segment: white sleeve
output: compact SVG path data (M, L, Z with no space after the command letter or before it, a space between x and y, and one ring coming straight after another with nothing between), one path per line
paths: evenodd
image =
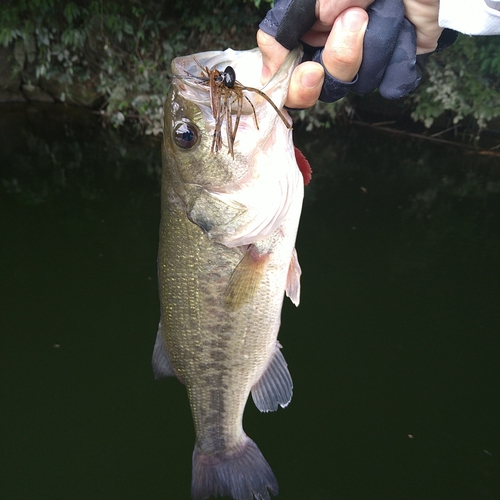
M476 35L491 35L500 34L500 0L440 0L439 13L439 25L444 28L450 28L465 34Z

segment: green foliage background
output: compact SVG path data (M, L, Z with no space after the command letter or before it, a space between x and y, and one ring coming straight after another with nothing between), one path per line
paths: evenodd
M170 63L173 57L205 50L220 50L230 47L244 49L254 46L257 26L272 0L167 0L131 0L127 2L96 0L11 0L0 5L0 44L12 48L16 71L22 75L23 83L46 86L48 81L60 82L59 99L73 101L76 84L101 97L96 102L105 122L118 127L129 120L148 134L159 134L162 128L162 104L170 82ZM500 54L497 37L472 37L460 36L455 45L439 54L432 55L427 65L427 72L419 89L405 100L403 106L413 118L429 127L438 120L444 126L454 123L465 123L479 131L500 115ZM340 112L352 112L360 101L350 97L334 105L319 104L312 110L299 115L311 128L328 124Z
M461 35L454 45L442 52L431 56L427 64L427 72L419 89L411 98L414 105L412 116L415 120L423 121L429 128L435 120L442 116L446 116L455 124L465 121L471 122L479 129L483 129L492 120L500 116L500 64L499 37L470 37Z

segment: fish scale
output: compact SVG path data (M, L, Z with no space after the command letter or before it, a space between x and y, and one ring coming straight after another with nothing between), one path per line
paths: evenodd
M241 126L234 142L234 157L224 152L210 153L214 122L210 107L209 88L176 78L166 101L162 185L162 211L158 260L161 318L153 358L155 376L175 374L186 386L195 428L196 440L193 456L192 500L201 500L217 495L229 496L236 500L269 499L269 493L278 494L278 484L269 465L253 441L245 435L242 425L243 413L250 391L260 411L271 411L288 404L292 393L292 382L277 340L284 291L298 304L300 270L294 249L303 196L303 178L297 166L290 132L264 98L254 104L260 125L258 130L251 115L241 116ZM280 109L283 105L291 72L301 57L297 50L289 56L265 90ZM208 66L229 60L261 70L261 53L254 51L197 54L195 59ZM192 70L192 57L174 59L172 67L175 76ZM176 129L183 136L176 141Z

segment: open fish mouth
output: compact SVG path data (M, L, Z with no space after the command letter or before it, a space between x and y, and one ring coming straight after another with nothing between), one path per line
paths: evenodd
M261 79L262 55L258 48L245 51L237 51L230 49L223 51L210 51L199 53L194 56L184 56L175 58L172 63L172 73L176 84L181 87L182 96L201 105L210 105L210 90L207 80L206 69L210 72L216 70L222 74L228 66L233 67L237 80L244 86L258 89L266 93L270 93L277 87L284 84L290 73L302 57L302 51L298 48L291 51L276 74L263 86ZM263 98L255 96L257 102ZM275 104L280 107L280 103ZM247 113L252 111L247 109Z
M214 124L213 139L210 153L216 153L223 148L222 130L225 129L226 141L229 152L234 159L234 146L237 133L241 118L252 113L256 129L259 129L257 108L265 101L272 107L288 129L293 128L290 119L281 109L284 103L291 71L297 64L301 55L300 49L291 52L277 72L266 85L262 86L260 80L260 69L262 65L261 51L257 48L249 51L236 51L229 49L223 52L207 52L175 59L172 64L174 83L183 97L203 107L205 116L211 114L206 111L210 109ZM273 102L278 97L279 102Z

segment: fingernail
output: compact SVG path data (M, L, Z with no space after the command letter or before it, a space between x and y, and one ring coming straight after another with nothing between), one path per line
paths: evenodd
M318 68L316 69L311 69L307 71L304 71L300 78L301 85L305 88L314 88L318 86L322 81L324 76L324 72L322 68Z
M355 32L359 32L364 26L366 22L366 16L364 12L356 9L357 10L347 10L342 17L342 22L343 26L351 31Z

